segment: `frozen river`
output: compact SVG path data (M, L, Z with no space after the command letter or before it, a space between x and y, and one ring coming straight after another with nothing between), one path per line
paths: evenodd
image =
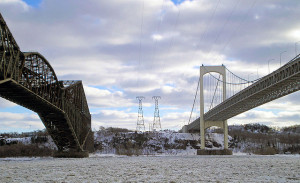
M127 157L123 156L111 157L98 157L96 156L84 159L76 159L30 158L21 158L11 159L13 158L0 159L0 182L61 182L129 182L204 182L300 182L300 156L285 156L281 155L271 156L257 156L249 155L237 156L168 156L146 157Z

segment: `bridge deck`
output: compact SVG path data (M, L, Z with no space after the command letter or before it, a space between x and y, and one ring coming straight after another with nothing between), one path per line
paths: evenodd
M58 146L73 148L75 149L77 144L76 139L72 134L72 130L69 127L66 114L60 109L46 100L37 95L25 87L19 84L12 79L8 79L0 82L0 96L6 99L38 113L44 124L51 136Z
M8 79L0 82L0 96L6 99L15 103L31 110L38 113L39 112L48 112L53 113L61 110L49 102L40 97L25 87L19 84L13 80L12 79Z

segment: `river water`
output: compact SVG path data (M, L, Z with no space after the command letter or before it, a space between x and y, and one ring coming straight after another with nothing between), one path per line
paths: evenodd
M90 182L94 183L103 182L166 182L170 183L179 182L300 182L300 155L280 155L268 156L246 155L220 156L136 156L131 157L123 156L103 156L93 155L89 158L81 159L68 159L44 158L4 158L0 159L0 183L21 182L47 182L51 183L58 182L68 182L73 183Z

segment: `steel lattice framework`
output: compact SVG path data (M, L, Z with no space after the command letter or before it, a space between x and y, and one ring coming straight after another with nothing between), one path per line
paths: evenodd
M91 131L91 117L88 106L82 83L81 81L59 81L53 69L48 61L40 54L36 52L21 52L20 49L12 35L1 14L0 15L0 96L6 99L31 110L38 114L60 151L69 150L83 151L86 150L93 151L93 135Z
M154 118L152 126L152 129L153 131L158 130L156 131L162 130L161 126L160 117L158 105L158 100L162 98L159 96L154 96L151 98L155 100L155 105Z
M142 96L138 96L138 97L135 98L139 101L139 105L138 114L137 123L136 130L139 131L145 131L145 128L144 119L142 105L142 100L146 98Z
M204 114L205 121L223 121L249 110L284 96L300 90L300 57L299 55L293 59L289 62L280 68L270 74L265 76L256 82L229 98ZM188 131L198 131L200 128L200 119L198 118L186 127Z

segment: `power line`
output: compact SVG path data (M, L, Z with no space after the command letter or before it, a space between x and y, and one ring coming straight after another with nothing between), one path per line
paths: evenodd
M210 56L211 53L213 49L213 47L217 42L219 38L225 27L229 21L237 7L238 3L239 5L240 0L238 0L235 5L234 7L228 16L221 29L219 29L219 31L216 36L213 42L210 47L209 52L206 54Z
M201 35L199 42L201 43L201 42L205 36L206 34L206 32L211 23L214 18L216 12L220 3L220 0L218 0L218 1L214 9L212 14L210 16L209 20L206 25L204 31ZM195 95L192 109L189 120L189 124L192 116L192 115L196 99L198 91L200 79L200 77L199 77L196 93L196 95ZM191 60L193 60L193 59L195 56L195 52L194 52ZM198 49L199 45L197 45L196 50Z
M240 28L242 24L245 20L248 15L256 3L257 0L254 0L251 6L248 10L246 14L243 19L243 21L239 24L235 30L235 31L231 36L228 41L224 46L222 50L222 51L225 50L225 49L231 41L231 40L236 33ZM241 85L246 84L251 82L251 83L255 82L261 78L251 81L249 81L238 76L233 73L225 67L228 72L231 73L231 77L235 77L243 81L247 81L243 83L242 82L238 83L227 82L225 81L225 84L234 85ZM239 0L231 12L226 21L223 25L221 30L224 29L236 8L240 1L241 0ZM212 16L211 14L210 22L212 22L212 20L219 5L220 1L219 0L214 10ZM214 79L218 81L217 85L220 82L224 83L224 81L220 80L220 78L216 78L214 75L209 72L208 72ZM202 42L202 40L205 36L207 31L207 29L210 24L208 24L205 28L205 30L200 39ZM222 31L219 31L216 38L215 37L214 44L215 44L217 40L218 40L220 36ZM190 123L190 121L194 106L194 103L193 106L189 121ZM213 97L215 97L217 86L216 86ZM195 51L192 58L193 59L195 55ZM197 96L198 86L197 88L196 94ZM211 103L212 106L212 103L214 99L213 99ZM211 48L209 52L210 54L211 50ZM198 49L198 45L196 49ZM194 98L194 102L195 104L195 100ZM205 66L204 68L206 69ZM210 86L210 83L209 84ZM233 92L234 94L234 91ZM196 96L195 97L196 99Z
M138 59L139 63L138 68L138 74L141 66L142 54L142 41L143 31L144 15L144 0L143 0L142 7L141 23L140 30L140 37L139 52L139 61ZM139 81L140 77L137 78L137 84L139 88Z
M158 33L160 29L162 22L163 17L162 14L163 16L163 11L165 7L165 1L167 0L163 0L163 2L161 6L161 10L160 19L159 23L157 24L156 33ZM154 39L154 43L153 50L152 59L151 59L152 61L155 57L157 50L157 43L158 41Z
M179 7L176 8L178 8L178 12L174 23L173 28L172 30L175 31L177 30L179 19L181 13L179 12L181 12ZM166 53L169 53L172 47L173 47L174 41L174 35L171 39L168 47ZM164 60L162 67L162 73L164 73L165 69L166 62Z
M243 18L243 19L240 23L240 24L235 27L234 31L231 35L226 43L223 47L220 52L223 52L227 47L232 40L232 39L236 33L237 33L241 26L245 21L247 16L248 16L255 5L257 1L258 0L254 0L251 6L248 10L244 17Z
M209 27L213 20L215 16L215 14L219 6L220 2L220 0L218 0L218 1L209 20L209 24L205 27L205 30L201 37L199 42L201 42L204 37L205 37L207 30L208 26ZM198 49L198 45L197 48L195 49Z
M181 12L179 8L178 9L178 13L176 17L175 23L173 29L174 30L176 30L178 25L179 19ZM174 35L171 40L169 45L167 53L168 52L170 52L170 51L174 44L173 45L174 41Z
M238 0L234 7L227 18L226 22L224 23L217 36L214 42L214 45L219 38L223 30L231 18L233 14L236 9L238 4L239 4L240 0Z

